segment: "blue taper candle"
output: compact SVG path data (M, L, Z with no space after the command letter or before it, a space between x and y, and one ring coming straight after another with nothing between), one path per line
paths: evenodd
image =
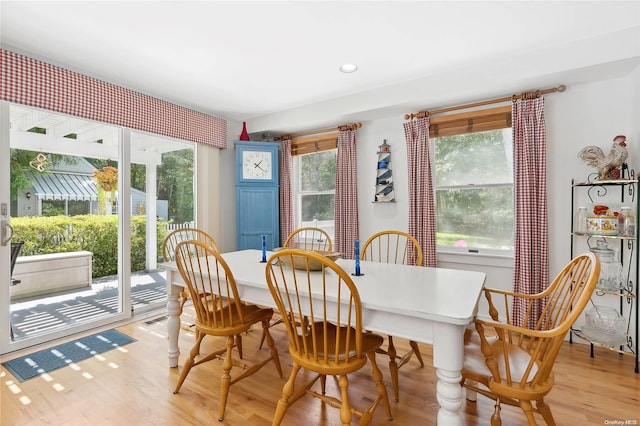
M267 261L266 256L266 235L262 235L262 258L261 262L265 262Z
M358 276L360 275L360 245L359 240L355 240L354 245L355 266L355 275Z

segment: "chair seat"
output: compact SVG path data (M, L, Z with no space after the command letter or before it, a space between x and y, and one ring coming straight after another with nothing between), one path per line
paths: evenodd
M467 329L465 333L464 360L464 365L465 377L487 385L491 379L491 373L485 362L485 357L481 350L481 339L477 333ZM531 359L530 354L523 349L513 344L506 343L510 368L511 380L514 382L520 382L527 373L527 368ZM503 341L495 337L487 337L487 340L495 357L499 370L501 380L506 381L507 379L505 368L504 346ZM529 373L528 371L528 377L532 378L536 375L538 368L537 362Z
M244 323L240 318L239 312L233 309L229 316L226 303L222 307L227 313L224 324L219 321L215 325L214 318L220 318L219 309L208 314L209 323L207 324L200 321L196 321L196 329L203 332L220 336L232 336L246 331L254 324L266 319L267 320L271 319L273 315L273 309L260 307L252 304L240 304Z

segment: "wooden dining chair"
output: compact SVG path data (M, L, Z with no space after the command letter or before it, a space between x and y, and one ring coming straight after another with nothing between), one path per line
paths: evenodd
M421 246L415 238L406 232L395 230L386 230L374 234L368 239L364 243L361 250L361 259L364 260L377 262L410 265L422 265L423 254ZM411 350L403 355L398 355L393 340L393 336L389 335L387 349L380 348L377 352L388 355L390 360L389 365L394 393L395 401L399 401L399 368L408 363L412 356L415 355L419 362L421 367L424 367L424 362L417 342L413 341L409 341Z
M388 419L392 418L391 410L381 372L375 361L376 351L383 342L383 337L376 334L364 332L362 328L362 308L359 293L348 273L327 257L317 253L299 249L284 249L271 256L267 264L266 277L269 288L277 307L282 314L289 338L289 351L293 365L291 374L283 388L282 395L278 402L272 425L280 425L288 407L305 395L316 397L329 405L340 409L340 423L348 426L354 414L360 417L359 424L365 425L369 423L378 404L383 401ZM362 411L353 406L348 395L348 374L356 372L366 365L368 358L370 362L377 395L371 405ZM333 376L338 383L340 395L333 396L326 393L326 376ZM296 377L301 369L311 372L313 377L296 390ZM302 325L294 319L306 317L310 320ZM320 378L320 391L313 388ZM300 262L296 269L288 266ZM342 303L330 303L338 299ZM310 293L316 297L309 297Z
M290 234L289 234L284 243L284 248L298 248L308 250L314 250L331 252L333 247L331 238L327 232L320 228L314 227L303 227L295 230ZM269 325L272 327L282 323L284 321L279 317ZM260 349L263 345L265 337L263 333L259 345Z
M182 369L174 393L178 393L187 376L193 367L215 359L223 359L218 420L223 421L230 386L255 373L270 361L274 362L280 378L282 371L277 350L268 326L274 310L242 302L238 292L233 274L220 253L211 246L200 241L190 240L178 243L175 252L176 265L190 292L196 314L196 340ZM233 349L236 341L235 337L245 332L253 325L261 322L265 334L270 357L250 367L233 357ZM201 343L206 336L224 337L227 343L223 349L218 349L207 355L199 357ZM240 367L243 371L236 377L231 376L232 367Z
M308 250L331 251L333 246L330 235L325 230L315 227L303 227L295 230L287 237L282 247L295 248L299 248Z
M165 238L163 242L162 249L163 258L165 262L174 261L175 259L175 251L178 244L183 241L193 240L200 241L219 251L217 244L212 236L206 232L200 229L189 227L172 230ZM178 315L182 315L184 307L189 299L189 291L182 291L180 294L180 303ZM182 327L187 331L194 327L194 323ZM242 353L242 345L241 340L238 343L238 348L241 355Z
M553 366L567 333L587 304L596 286L600 270L600 262L597 256L590 252L578 256L569 262L545 290L537 294L524 294L494 289L484 289L489 306L488 318L482 320L479 315L474 321L475 330L468 328L465 337L464 365L461 385L466 388L468 398L474 402L477 392L496 401L495 410L491 418L491 426L501 426L500 409L501 403L520 407L524 411L529 425L537 425L533 413L540 413L548 426L555 424L551 411L544 398L554 385ZM512 314L515 299L520 300L524 322L521 327L515 324ZM539 310L539 317L532 314Z

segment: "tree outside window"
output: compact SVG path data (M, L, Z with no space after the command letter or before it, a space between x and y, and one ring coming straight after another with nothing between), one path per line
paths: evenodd
M301 155L294 157L297 174L296 197L297 201L296 210L296 227L312 226L324 229L333 237L334 227L334 211L336 164L337 148L313 153Z
M494 130L439 137L435 140L436 230L436 241L438 246L506 250L513 250L513 161L511 128Z

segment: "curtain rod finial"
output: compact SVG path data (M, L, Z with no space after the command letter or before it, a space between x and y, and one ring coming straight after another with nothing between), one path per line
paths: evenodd
M557 87L557 91L560 92L564 92L566 90L566 86L564 85L560 85Z

